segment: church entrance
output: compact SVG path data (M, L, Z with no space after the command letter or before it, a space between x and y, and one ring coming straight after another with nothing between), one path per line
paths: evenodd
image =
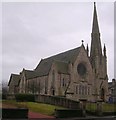
M102 87L101 92L101 97L102 101L105 101L105 91Z
M51 94L54 95L55 95L55 90L53 86L51 89Z

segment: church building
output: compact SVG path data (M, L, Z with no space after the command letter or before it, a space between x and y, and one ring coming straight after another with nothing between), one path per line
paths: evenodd
M81 99L85 99L88 101L98 101L96 100L108 101L109 96L108 87L107 63L106 47L105 44L103 48L102 49L101 40L99 27L96 8L96 4L94 3L93 23L92 28L91 39L91 43L90 52L87 44L86 48L82 40L82 45L78 47L62 53L52 56L48 58L42 59L34 70L27 70L23 69L17 77L18 81L20 80L17 85L18 85L18 93L31 93L48 95L55 96L61 96L74 100L78 101ZM9 89L15 87L13 85L13 73L12 76L9 81ZM15 92L16 91L9 90L11 94Z

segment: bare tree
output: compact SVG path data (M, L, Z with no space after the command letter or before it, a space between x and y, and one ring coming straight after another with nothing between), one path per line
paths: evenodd
M33 93L31 94L39 93L40 95L42 88L43 90L43 87L41 83L39 81L38 85L35 81L31 81L28 86L28 91L31 91Z
M8 92L8 87L7 82L2 82L2 94L7 94Z

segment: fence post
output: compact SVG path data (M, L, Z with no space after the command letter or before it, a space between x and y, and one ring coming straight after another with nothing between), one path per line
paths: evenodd
M86 116L86 104L87 100L85 99L79 99L80 101L80 108L81 108L83 112L83 116Z
M97 115L100 116L102 116L102 101L100 100L98 101L97 102L97 109L96 112L97 110Z

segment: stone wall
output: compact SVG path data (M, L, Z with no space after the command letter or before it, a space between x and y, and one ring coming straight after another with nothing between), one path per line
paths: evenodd
M38 102L49 104L54 105L60 106L73 109L79 109L80 108L79 103L79 102L68 99L64 97L55 96L41 95L36 95L35 97L35 101Z

